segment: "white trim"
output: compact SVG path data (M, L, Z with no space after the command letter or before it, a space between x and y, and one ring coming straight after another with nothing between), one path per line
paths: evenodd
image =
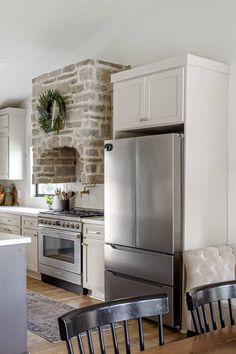
M179 57L175 57L142 66L131 69L124 71L111 75L111 81L112 83L121 81L133 78L150 74L154 72L162 71L182 67L189 65L198 66L210 70L224 73L228 75L230 70L229 65L197 56L191 54L187 54Z

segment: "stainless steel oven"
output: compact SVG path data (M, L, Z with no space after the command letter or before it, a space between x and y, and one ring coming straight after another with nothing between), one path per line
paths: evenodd
M82 247L81 249L82 225L81 218L91 216L99 216L104 214L100 211L96 210L76 208L70 211L61 212L49 211L39 213L38 224L38 241L39 263L39 271L44 277L44 275L81 286L82 284Z
M41 273L60 279L79 285L82 285L82 263L81 240L81 228L80 223L77 223L77 229L75 229L75 223L67 221L60 225L58 225L61 221L54 218L45 218L43 219L39 219L38 234L39 269Z

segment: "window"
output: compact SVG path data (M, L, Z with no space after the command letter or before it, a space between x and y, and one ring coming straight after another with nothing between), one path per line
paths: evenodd
M55 190L61 188L63 191L64 185L65 184L59 184L49 183L47 184L36 184L36 197L38 197L46 195L53 195L55 194Z

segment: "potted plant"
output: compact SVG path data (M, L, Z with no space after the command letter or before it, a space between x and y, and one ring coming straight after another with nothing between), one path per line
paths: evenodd
M46 202L48 206L48 209L51 210L52 210L53 198L53 196L51 195L46 195L45 194L44 199Z

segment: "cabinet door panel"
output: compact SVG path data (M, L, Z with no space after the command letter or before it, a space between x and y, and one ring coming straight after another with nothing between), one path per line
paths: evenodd
M146 87L145 91L146 99L145 98L146 106L146 114L148 118L147 125L160 124L172 124L179 123L183 122L183 69L170 70L166 72L154 74L150 75L145 78L145 83Z
M38 260L37 241L37 231L24 229L22 231L22 236L30 237L31 239L31 243L27 244L27 269L32 271L37 272L38 270Z
M8 233L13 234L20 236L21 232L21 231L20 227L14 226L15 225L5 224L1 224L0 222L0 232Z
M136 149L136 141L135 137L130 139L122 139L114 141L108 141L112 146L112 151L105 151L105 242L110 243L128 246L135 247L135 175L136 163L135 159Z
M85 237L83 243L83 287L93 291L95 293L99 293L104 294L104 242L99 240L91 239Z
M0 137L0 175L0 179L8 179L9 175L9 138L7 137Z
M8 213L10 214L5 213L1 213L0 216L0 223L3 224L11 226L19 226L20 229L21 223L21 216L12 214Z
M5 115L0 115L0 133L3 133L8 132L9 128L9 119L8 114L3 114Z
M114 87L114 115L115 129L120 130L132 128L140 126L140 121L144 114L144 80L145 79L141 78L136 79L128 80L124 82L115 84Z
M37 229L37 218L35 217L28 217L22 216L22 227L29 229L33 229L33 230Z

